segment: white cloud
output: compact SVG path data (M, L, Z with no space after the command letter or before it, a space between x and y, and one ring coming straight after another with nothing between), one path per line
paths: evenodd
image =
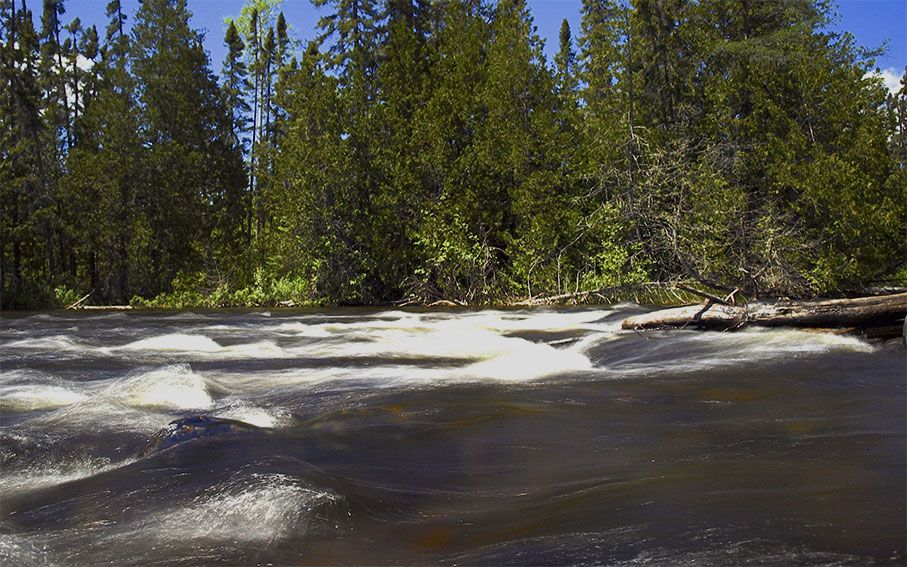
M87 58L80 54L77 55L77 60L76 64L79 69L86 72L91 70L95 63L92 59Z
M890 67L880 71L878 70L866 74L863 78L879 78L889 93L894 94L898 93L901 88L901 72L894 67Z

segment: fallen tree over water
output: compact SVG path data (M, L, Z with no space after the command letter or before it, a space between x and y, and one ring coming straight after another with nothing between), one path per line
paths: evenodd
M786 326L808 328L849 328L857 330L878 327L894 326L901 323L907 313L907 292L888 295L816 301L796 301L756 302L745 305L722 303L709 299L703 304L660 310L627 318L622 323L623 329L693 328L719 330L735 330L748 325L767 326Z

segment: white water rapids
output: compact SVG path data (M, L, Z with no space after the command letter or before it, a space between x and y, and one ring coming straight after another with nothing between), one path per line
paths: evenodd
M820 374L831 370L822 360L845 360L862 366L889 347L852 336L778 329L717 333L687 331L639 333L619 330L622 318L642 309L626 304L612 308L561 310L251 312L90 314L66 313L29 315L3 320L0 382L0 501L14 502L0 534L0 560L6 564L109 561L108 548L155 546L135 562L152 561L160 554L176 562L289 561L316 531L325 560L362 561L373 552L367 543L346 550L329 542L344 530L362 530L364 541L376 540L354 522L363 516L383 527L402 520L379 520L378 505L408 495L390 509L434 516L438 510L421 508L418 499L450 494L483 499L509 490L446 486L462 480L432 481L432 474L456 475L474 466L486 443L497 446L503 460L513 450L558 443L559 432L593 420L570 435L590 448L634 433L594 433L591 427L618 427L657 410L642 423L696 422L709 407L733 409L746 427L770 427L774 420L754 410L768 396L789 398L795 408L800 402L790 391L790 379L803 380L803 371L782 368L813 368ZM215 453L194 464L187 449L140 457L144 442L172 420L194 415L231 419L265 429L275 448L253 439L236 454L214 442L198 446ZM534 461L539 477L513 495L531 494L533 485L563 491L579 478L612 482L590 462L557 469L558 459ZM393 463L416 480L352 479L367 470L391 470L379 453L367 457L370 435L386 444L385 453L409 448ZM514 419L524 424L513 431L498 426L476 438L454 435L478 414L481 420ZM432 442L442 460L430 466L417 458L422 430L439 437ZM85 502L71 513L54 490L76 485ZM735 380L752 385L757 375L765 375L766 394L750 394L726 383ZM818 414L790 427L814 434L826 418ZM471 562L476 549L438 543L439 548ZM663 405L667 395L690 397L691 411ZM512 544L501 535L480 557L490 558ZM402 547L399 561L439 559ZM654 457L678 445L646 438ZM477 479L510 468L507 460L478 470ZM486 508L469 500L438 517ZM658 557L664 550L647 549L622 559ZM532 416L549 414L561 425L545 427ZM526 402L535 391L552 396L550 402ZM574 548L558 535L549 551ZM573 409L605 404L595 415ZM332 463L341 456L373 464ZM639 416L618 417L636 403ZM835 388L822 385L822 395L835 396ZM533 431L532 440L506 440ZM622 444L624 459L638 449ZM600 533L627 533L617 525ZM114 506L106 493L120 494ZM425 541L448 542L438 534ZM284 555L267 555L276 545Z

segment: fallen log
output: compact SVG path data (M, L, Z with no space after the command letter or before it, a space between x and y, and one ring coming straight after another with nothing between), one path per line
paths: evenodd
M91 296L93 292L93 290L87 294L73 303L64 308L68 310L77 308L81 306L81 304Z
M650 292L655 290L673 292L674 296L679 298L674 290L678 287L670 283L660 282L645 282L647 283L629 284L613 286L605 286L589 290L564 293L549 296L531 297L522 300L508 303L512 306L533 306L552 305L569 303L574 305L587 302L591 299L597 298L607 302L608 296Z
M692 287L683 283L678 283L676 286L677 288L694 294L704 298L714 303L725 305L731 305L735 303L732 299L737 290L736 289L725 298L721 298L705 291Z
M690 328L732 330L748 325L820 328L852 327L861 328L898 324L907 315L907 293L868 297L804 302L782 301L771 303L754 303L744 306L720 305L710 301L700 305L687 306L657 311L627 318L622 323L623 329Z
M796 326L811 327L834 326L876 326L895 323L907 314L907 292L899 294L798 303L794 302L780 302L769 304L756 304L748 314L750 321L754 324L765 326Z
M717 330L727 330L740 327L747 323L747 309L742 306L719 305L711 302L705 304L693 305L661 310L630 317L623 320L621 328L635 330L665 328L693 328Z
M426 307L437 307L441 306L446 307L464 307L468 305L465 302L452 300L441 299L427 304Z

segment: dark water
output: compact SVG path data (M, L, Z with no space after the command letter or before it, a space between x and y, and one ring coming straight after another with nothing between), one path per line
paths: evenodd
M328 311L320 313L45 314L3 317L0 398L0 563L7 564L515 564L770 564L905 564L905 353L900 343L871 343L852 337L784 330L704 334L618 332L619 319L640 309L625 305L615 310L430 313ZM172 419L199 414L231 418L263 427L189 441L140 458L149 439Z

